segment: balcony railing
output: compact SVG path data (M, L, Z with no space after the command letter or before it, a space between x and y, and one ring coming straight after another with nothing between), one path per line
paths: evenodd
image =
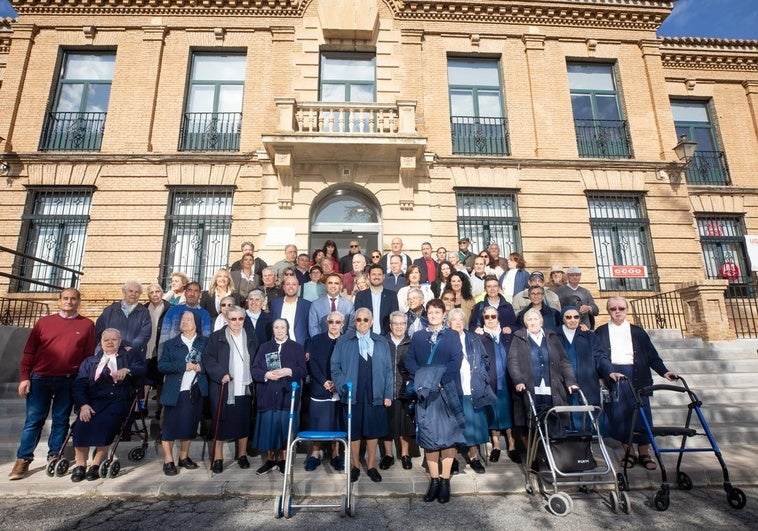
M49 112L46 117L40 146L40 150L47 151L100 151L107 112Z
M231 112L229 113L185 113L182 120L179 151L239 151L239 146L242 117L241 113Z
M451 116L452 152L457 155L509 155L507 123L506 118L492 117L458 116Z
M690 164L686 172L686 179L688 184L699 185L731 185L724 152L718 151L696 151Z
M575 128L577 139L579 156L585 158L631 158L630 143L626 120L593 120L581 119L575 121Z
M327 103L300 103L295 113L295 120L299 132L313 133L317 132L326 133L390 134L396 134L398 130L398 113L397 108L381 104Z

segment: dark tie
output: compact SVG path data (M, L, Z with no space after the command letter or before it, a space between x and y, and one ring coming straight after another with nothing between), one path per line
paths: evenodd
M332 312L336 311L336 298L334 297L330 297L331 303L331 310Z

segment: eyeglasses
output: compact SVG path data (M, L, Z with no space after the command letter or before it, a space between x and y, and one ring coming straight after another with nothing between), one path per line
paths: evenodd
M354 245L352 244L348 246L351 248L356 248L361 247L357 244Z
M296 274L293 272L285 272L283 276L293 276Z
M564 319L577 320L581 317L578 315L564 315Z
M360 318L356 317L355 319L355 323L356 322L366 323L370 321L370 319L368 318Z
M228 317L227 320L231 322L242 321L244 320L244 317Z
M381 258L381 255L372 255L371 258Z
M452 298L446 297L441 299L443 300L441 301L446 302L455 302L455 298Z
M390 322L391 326L399 326L406 325L406 323L404 322Z
M327 320L327 323L330 324L341 324L344 322L340 320Z
M485 315L484 314L483 319L487 320L496 319L499 317L496 315Z
M540 296L544 295L544 292L532 292L528 294L530 297L533 296L540 295Z
M624 311L628 308L624 307L611 307L610 306L609 311L613 312L620 311Z

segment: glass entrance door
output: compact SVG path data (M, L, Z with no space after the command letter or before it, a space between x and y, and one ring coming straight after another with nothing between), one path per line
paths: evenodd
M309 251L311 255L316 248L322 248L325 241L330 239L336 242L339 256L342 257L349 253L349 242L355 240L360 243L362 252L368 257L371 250L379 248L381 233L381 227L379 207L358 191L343 189L336 189L325 193L312 207L310 243Z

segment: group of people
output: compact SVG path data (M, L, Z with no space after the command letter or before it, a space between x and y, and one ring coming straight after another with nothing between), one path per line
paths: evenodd
M77 458L71 481L93 480L129 408L131 397L154 387L159 391L158 419L162 415L163 472L168 476L199 467L188 454L201 420L208 412L216 441L210 469L222 474L224 441L235 441L235 460L240 468L249 468L251 448L264 455L257 473L284 472L292 382L305 383L302 395L298 392L295 426L321 431L345 430L349 381L352 385L352 462L346 464L336 445L314 445L303 466L311 472L327 461L338 472L349 466L351 481L359 480L364 442L366 475L374 482L399 459L403 469L411 469L414 446L422 447L431 482L423 500L450 501L450 477L459 470L458 451L475 473L485 473L479 446L491 442L490 462L499 461L502 452L520 464L529 413L524 391L529 391L540 408L575 403L579 386L592 404L601 405L600 388L627 377L636 389L651 382L650 369L671 380L677 376L665 366L646 333L626 320L627 300L616 296L608 301L610 322L592 331L599 310L588 290L580 286L581 270L554 266L547 284L541 271L528 272L519 252L501 259L497 243L476 256L469 251L470 240L461 237L457 253L425 243L417 260L404 253L401 238L393 238L390 252L362 254L358 240L350 243L350 253L340 258L333 240L310 256L288 244L283 259L271 266L254 256L254 244L245 241L240 260L216 273L206 290L182 273L174 272L166 292L156 283L147 287L148 302L139 305L143 285L131 280L122 285L123 298L105 309L95 323L77 314L80 294L72 288L60 293L59 313L38 320L23 353L19 394L27 400L27 419L11 479L25 477L51 403L54 414L48 456L56 455L66 436L72 406L78 408L72 436ZM630 396L615 402L608 412L609 435L627 444L634 404ZM630 450L622 465L655 468L644 435L638 435L638 454ZM581 429L572 418L567 429ZM89 447L97 449L88 465Z

